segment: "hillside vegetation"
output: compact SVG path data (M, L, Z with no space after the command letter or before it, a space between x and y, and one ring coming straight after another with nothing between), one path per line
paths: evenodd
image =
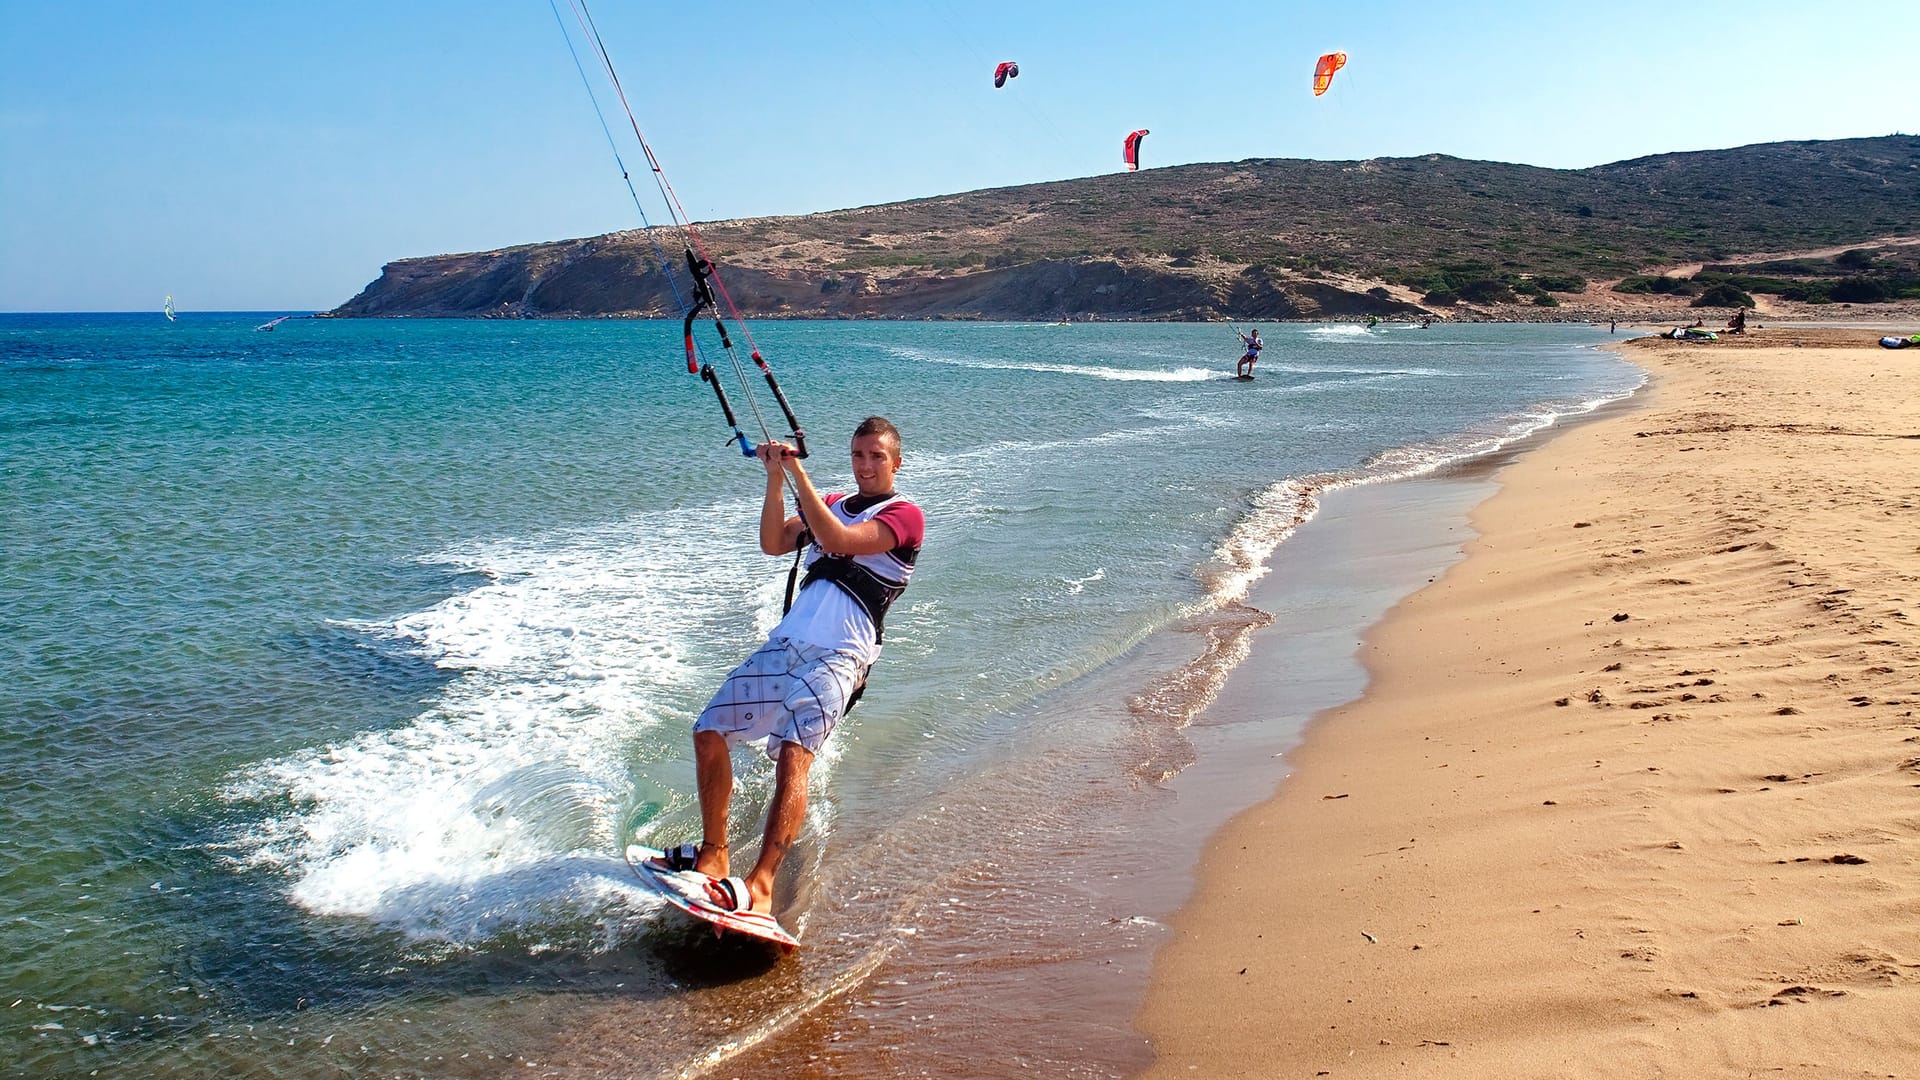
M1900 296L1911 261L1876 245L1920 234L1920 137L1902 135L1868 139L1780 143L1648 157L1580 170L1558 170L1441 156L1338 162L1274 159L1191 165L973 192L816 214L706 223L700 229L736 302L748 315L1005 318L1310 318L1520 305L1552 307L1595 284L1659 278L1662 267L1712 263L1694 299L1717 283L1738 291L1811 285L1793 298L1816 303L1852 295L1868 300L1877 263L1883 300ZM487 252L399 260L335 314L527 317L678 314L646 235L630 231ZM1865 249L1854 267L1755 256L1850 245ZM1672 287L1649 284L1644 294L1674 294Z

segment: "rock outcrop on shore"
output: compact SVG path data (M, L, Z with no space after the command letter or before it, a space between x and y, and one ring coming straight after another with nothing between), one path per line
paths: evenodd
M894 274L724 267L729 294L745 313L765 317L1039 320L1066 317L1122 319L1207 319L1229 312L1243 317L1274 320L1419 315L1424 310L1415 303L1322 281L1291 278L1260 267L1203 276L1136 260L1086 259L1045 260L964 274ZM678 317L679 310L665 276L630 249L639 238L615 236L487 252L400 260L387 266L378 280L333 314L343 316L486 317Z
M735 304L754 317L1032 319L1321 319L1432 314L1470 318L1636 318L1686 306L1661 296L1621 301L1605 287L1630 275L1843 245L1866 246L1920 236L1920 136L1775 144L1645 158L1582 170L1555 170L1435 156L1355 162L1263 160L1185 166L998 189L810 215L712 222L699 227ZM486 251L401 259L331 315L349 317L667 317L680 313L655 245L678 262L679 237L656 229Z

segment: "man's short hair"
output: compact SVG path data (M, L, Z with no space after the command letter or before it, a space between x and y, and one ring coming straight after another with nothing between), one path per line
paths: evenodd
M896 461L900 458L902 442L898 429L892 422L882 416L868 416L856 428L852 437L871 436L879 436L891 440L892 455Z

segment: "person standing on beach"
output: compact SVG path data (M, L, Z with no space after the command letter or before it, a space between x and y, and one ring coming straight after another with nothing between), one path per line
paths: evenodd
M1238 335L1246 347L1246 351L1237 363L1236 376L1251 377L1254 365L1264 345L1260 337L1259 330L1255 327L1250 333Z
M729 674L692 728L703 836L699 844L681 844L662 855L671 870L696 870L712 879L706 886L712 902L728 910L771 913L774 876L798 835L804 818L810 765L833 729L863 691L869 669L880 654L884 614L906 589L923 541L924 517L919 507L894 492L894 475L901 466L901 436L891 421L874 415L861 422L852 437L851 456L857 494L819 494L790 446L771 440L756 449L767 477L760 522L760 547L767 555L784 555L806 545L806 575L787 613L762 646ZM731 876L727 821L733 785L731 749L740 743L764 741L766 753L776 762L775 785L759 855L745 878ZM787 516L784 486L790 478L800 513Z

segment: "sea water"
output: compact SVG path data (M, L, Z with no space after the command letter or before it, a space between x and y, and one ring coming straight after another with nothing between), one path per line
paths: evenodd
M800 416L822 490L849 489L848 434L864 415L888 415L906 435L898 486L927 512L927 542L913 586L892 614L872 688L816 765L806 834L781 878L782 917L808 944L788 960L711 937L646 896L621 860L623 842L698 839L688 726L721 676L778 620L787 564L756 549L763 471L734 446L711 391L682 364L677 326L665 323L293 319L261 334L258 315L0 316L0 1057L10 1075L488 1076L539 1069L672 1074L726 1059L806 1015L864 1005L898 1020L857 1024L879 1053L937 1025L879 993L910 948L929 978L986 980L1004 957L1044 966L1051 946L1013 943L1011 912L1035 905L1008 882L1151 809L1155 789L1188 764L1157 735L1191 722L1246 651L1235 644L1267 616L1243 603L1329 488L1423 475L1630 392L1641 374L1596 348L1608 335L1584 326L1273 325L1253 382L1230 379L1240 343L1223 325L766 322L752 328ZM772 772L764 758L740 753L734 844L752 851ZM718 350L711 352L751 438L789 430L753 372L751 404ZM1126 939L1138 928L1107 915L1054 921L1071 940ZM1063 1014L1060 1060L1104 1030ZM1109 887L1093 880L1072 907L1091 913Z

